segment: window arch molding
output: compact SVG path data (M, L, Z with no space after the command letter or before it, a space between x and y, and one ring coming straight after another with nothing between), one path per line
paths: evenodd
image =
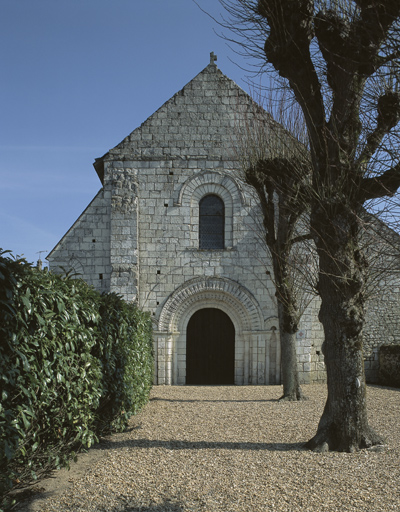
M234 224L235 214L239 213L244 206L247 206L242 188L238 182L228 173L224 171L203 171L188 179L182 186L175 206L181 207L186 210L184 216L191 225L190 238L190 247L194 249L199 249L199 204L202 198L207 195L215 195L223 200L225 212L225 224L224 228L225 240L224 244L226 249L232 248L235 244L234 229Z
M200 185L213 184L220 185L228 191L237 205L245 206L247 203L243 189L242 184L235 179L229 172L223 171L213 171L202 171L192 176L184 182L179 192L175 206L188 206L190 203L194 192Z

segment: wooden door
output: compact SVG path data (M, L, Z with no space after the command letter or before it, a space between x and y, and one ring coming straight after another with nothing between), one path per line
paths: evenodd
M207 385L229 385L234 384L234 364L235 342L235 331L234 326L228 315L216 308L205 308L194 313L189 322L187 327L186 358L186 384Z

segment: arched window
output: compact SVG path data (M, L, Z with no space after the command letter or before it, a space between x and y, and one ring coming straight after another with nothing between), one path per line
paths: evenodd
M202 198L199 203L199 249L224 249L225 210L224 203L221 198L216 195L210 194Z

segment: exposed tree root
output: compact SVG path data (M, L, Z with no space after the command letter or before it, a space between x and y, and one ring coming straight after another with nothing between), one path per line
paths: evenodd
M285 392L285 390L284 390L284 394L279 398L279 402L290 401L301 401L309 399L304 395L300 386L297 386L296 388Z
M307 397L301 393L302 394L296 395L298 394L283 395L280 397L278 401L281 402L286 402L291 401L291 402L308 400L308 397Z
M385 442L382 437L375 433L375 431L369 427L364 428L363 432L358 432L353 436L349 436L347 435L332 424L331 426L319 429L315 436L305 444L305 448L309 449L315 452L320 452L335 451L352 453L364 449L369 449L372 451L383 451Z

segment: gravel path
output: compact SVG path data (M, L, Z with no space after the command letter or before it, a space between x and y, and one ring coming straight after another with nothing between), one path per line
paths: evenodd
M302 449L300 445L314 435L325 401L327 389L319 384L302 387L310 400L300 403L278 403L282 387L153 387L150 402L140 414L131 420L131 430L111 437L89 453L84 470L77 464L68 474L68 486L20 509L26 511L56 512L75 511L133 512L240 511L316 511L400 511L400 390L372 386L368 388L369 423L387 439L388 445L382 453L362 451L355 454L339 453L316 454Z

